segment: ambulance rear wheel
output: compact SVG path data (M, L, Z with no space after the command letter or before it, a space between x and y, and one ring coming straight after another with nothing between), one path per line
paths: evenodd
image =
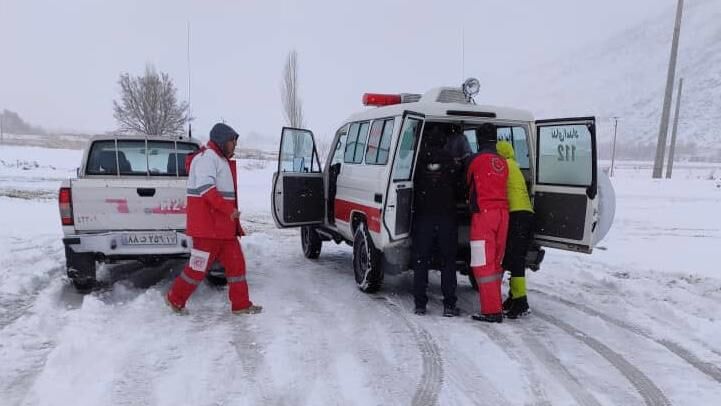
M367 293L373 293L378 291L382 284L384 275L381 265L381 259L382 253L376 249L374 245L365 223L361 222L355 231L353 247L353 267L355 280L360 290Z
M322 245L322 241L320 237L315 230L315 227L309 226L302 226L301 229L301 240L303 252L305 257L309 259L317 259L321 253Z

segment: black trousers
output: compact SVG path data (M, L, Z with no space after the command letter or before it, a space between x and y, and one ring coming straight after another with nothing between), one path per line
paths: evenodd
M507 241L503 264L503 269L510 271L512 277L525 277L526 255L533 237L534 227L534 213L526 211L517 211L509 213L509 224Z
M440 260L441 280L441 285L444 298L444 305L455 306L457 300L456 295L457 280L455 263L458 243L458 236L457 221L454 213L450 214L423 214L414 216L412 236L412 252L414 276L414 295L416 307L424 307L428 301L426 293L428 282L428 272L431 267L434 256Z

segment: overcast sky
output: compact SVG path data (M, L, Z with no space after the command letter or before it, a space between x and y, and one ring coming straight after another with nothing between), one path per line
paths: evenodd
M206 133L213 123L223 118L242 134L253 132L275 136L283 123L279 87L284 59L292 47L299 52L301 93L307 126L320 135L331 134L344 118L361 107L362 92L422 92L433 86L460 84L463 75L479 77L483 85L484 103L490 103L513 78L513 72L525 70L551 58L571 57L574 50L595 45L627 28L640 24L674 6L675 0L521 0L434 1L420 0L306 1L136 0L110 1L71 0L0 0L0 108L12 109L32 123L47 128L99 132L115 129L111 102L118 92L117 80L120 72L141 73L148 62L175 78L180 97L187 98L186 23L191 22L191 98L196 132ZM462 63L461 39L465 37L465 67Z

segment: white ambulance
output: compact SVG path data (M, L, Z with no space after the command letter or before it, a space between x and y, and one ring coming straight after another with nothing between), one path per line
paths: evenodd
M445 87L433 89L424 94L364 94L363 101L366 106L376 106L350 116L336 132L326 163L321 166L312 132L306 129L282 128L277 171L274 175L271 202L273 215L278 228L300 227L303 252L308 259L318 258L324 241L345 242L353 247L352 263L356 282L364 292L375 292L381 287L384 273L408 270L411 244L410 234L413 223L413 196L415 165L426 127L439 125L452 126L463 133L475 153L478 147L476 132L483 123L492 123L497 126L498 138L513 143L517 160L527 181L536 214L535 240L526 262L531 269L537 270L544 254L542 246L591 254L594 245L610 228L615 202L610 183L598 169L595 117L585 117L536 121L530 112L510 108L476 105L472 99L478 88L477 80L468 80L462 88ZM468 228L470 217L467 201L458 201L457 213L459 226L459 271L468 275L469 249ZM603 217L599 211L599 178L608 197Z

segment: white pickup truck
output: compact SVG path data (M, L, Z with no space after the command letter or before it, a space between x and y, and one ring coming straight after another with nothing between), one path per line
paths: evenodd
M149 264L163 259L188 257L193 241L185 234L186 222L186 184L185 157L201 146L196 139L113 135L93 137L84 152L81 165L78 169L77 177L63 182L59 192L59 204L66 258L67 274L79 291L87 291L95 285L97 262L110 263L121 260L138 260Z

